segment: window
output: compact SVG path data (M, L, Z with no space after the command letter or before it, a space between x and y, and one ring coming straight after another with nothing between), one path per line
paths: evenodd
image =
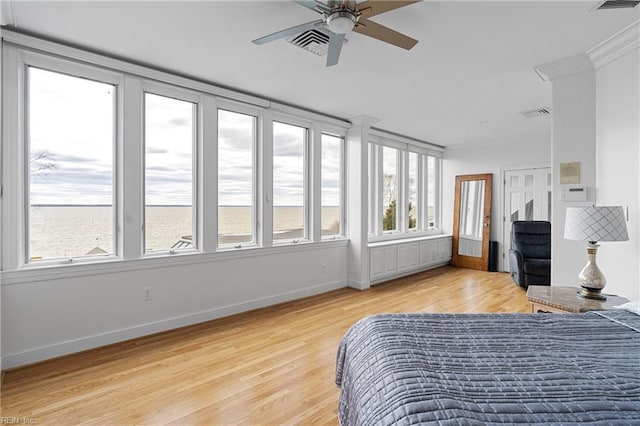
M297 240L306 237L306 214L305 172L307 136L308 132L306 128L274 121L273 126L273 240Z
M369 211L368 219L370 239L387 239L403 237L410 233L421 235L428 235L438 232L437 206L438 192L438 168L441 160L434 156L428 155L428 150L421 147L391 141L385 142L377 140L369 143L368 176Z
M146 252L169 251L194 246L193 196L193 152L195 133L194 113L196 108L193 103L145 92L144 100L145 122L144 129L145 143L144 175L145 179L144 246Z
M111 254L115 252L114 195L114 167L115 125L114 108L116 91L114 85L28 66L28 153L29 183L27 260L31 261Z
M383 149L383 172L382 195L383 217L382 221L383 225L383 231L395 231L397 228L397 210L398 164L398 150L384 146Z
M342 224L342 165L344 138L327 134L322 134L321 161L321 232L323 237L327 237L343 235Z
M249 115L220 109L218 113L218 245L252 243L256 241L255 234L255 173L254 162L255 154L257 117Z
M419 179L418 174L418 160L419 162L418 154L413 152L408 152L408 222L407 226L409 230L416 230L418 227L419 208L418 199L418 183Z
M119 269L167 262L168 266L184 262L174 253L203 253L192 261L209 261L217 251L244 246L278 246L284 252L294 249L286 243L325 241L345 236L346 122L238 93L238 99L228 99L232 91L170 74L105 58L66 46L54 55L15 44L3 44L4 67L2 101L9 114L3 115L2 165L5 181L2 208L3 226L0 265L5 271L33 270L54 265L105 262L99 269ZM71 276L93 267L69 268ZM126 260L128 265L118 265L117 259ZM73 58L63 54L73 51Z

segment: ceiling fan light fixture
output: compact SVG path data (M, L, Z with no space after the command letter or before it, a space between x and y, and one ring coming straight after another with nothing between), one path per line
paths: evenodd
M329 30L337 34L345 34L351 31L355 27L356 21L356 16L350 11L343 10L341 11L337 11L329 15L326 20L326 23Z

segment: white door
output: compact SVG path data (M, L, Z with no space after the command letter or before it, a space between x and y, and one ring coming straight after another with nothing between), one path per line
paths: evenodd
M517 220L540 220L551 221L552 181L551 167L530 169L510 170L504 172L504 182L503 240L502 248L503 270L509 272L508 252L511 247L511 235L512 223Z

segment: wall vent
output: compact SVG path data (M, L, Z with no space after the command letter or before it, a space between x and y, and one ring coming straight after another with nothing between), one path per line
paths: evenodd
M330 36L321 30L319 29L312 29L286 39L291 44L319 56L326 56L327 54ZM344 43L346 43L348 39L344 38Z
M636 1L637 0L602 0L592 10L620 9L627 8L633 8L640 4L640 0Z
M549 116L550 114L550 108L548 107L543 107L534 109L530 110L522 111L519 113L528 118L531 118L545 116Z

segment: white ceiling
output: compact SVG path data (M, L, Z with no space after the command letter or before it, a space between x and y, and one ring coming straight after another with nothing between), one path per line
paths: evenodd
M526 119L518 111L551 105L550 84L542 81L532 67L584 52L640 18L640 7L621 10L590 11L599 1L426 1L389 12L371 19L420 40L412 50L406 51L356 33L349 34L337 66L326 68L323 59L280 40L260 47L250 42L257 37L318 18L314 12L289 1L121 2L80 1L52 2L13 1L3 3L2 22L18 29L173 71L271 99L343 118L365 115L379 119L376 127L445 146L459 144L515 141L533 137L548 137L550 125L549 117Z

